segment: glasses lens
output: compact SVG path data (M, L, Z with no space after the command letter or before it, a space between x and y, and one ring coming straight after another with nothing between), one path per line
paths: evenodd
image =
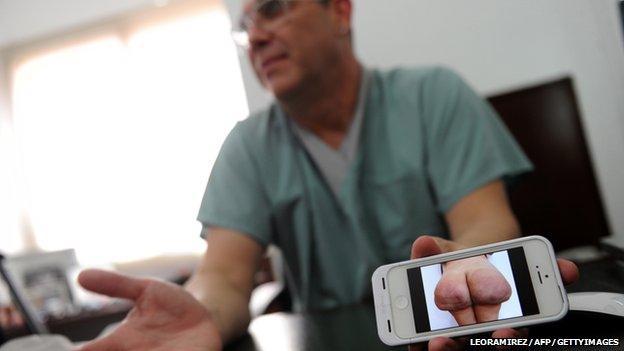
M285 8L285 1L275 0L269 0L260 4L257 10L257 12L262 18L267 19L273 19L279 16L284 12Z
M238 25L238 31L248 31L250 27L256 23L258 17L265 20L271 20L283 14L286 9L286 0L266 0L264 1L259 1L251 12L244 13L240 19Z
M249 29L253 26L258 24L257 19L269 21L273 20L281 16L287 10L288 0L266 0L264 1L259 1L252 12L243 14L239 22L238 28L231 33L233 39L237 46L243 48L247 48L249 45Z
M249 47L249 36L246 30L235 30L230 33L232 34L231 35L232 39L236 45L240 48L245 49Z

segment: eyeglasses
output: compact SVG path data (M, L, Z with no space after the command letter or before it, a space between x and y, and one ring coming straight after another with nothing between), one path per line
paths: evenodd
M237 28L232 31L232 38L238 47L244 48L248 48L250 44L249 37L249 30L253 27L260 28L264 30L272 30L276 28L280 25L295 2L313 2L326 3L328 0L258 0L250 11L244 13L240 20Z

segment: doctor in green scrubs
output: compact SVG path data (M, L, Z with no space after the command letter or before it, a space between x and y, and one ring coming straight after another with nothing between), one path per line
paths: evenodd
M219 350L224 343L244 332L250 320L248 304L253 285L253 277L267 244L277 245L284 253L286 276L295 311L328 309L365 302L371 298L370 278L373 270L383 264L513 238L521 232L505 195L505 180L530 170L532 166L491 108L455 73L443 67L406 68L383 71L363 67L353 55L351 25L352 2L348 0L250 0L245 3L238 38L244 37L249 59L260 82L276 97L273 105L237 124L226 140L210 176L198 216L208 248L200 265L184 289L149 280L140 280L100 271L85 271L79 280L88 290L137 300L137 307L114 333L84 346L87 351L118 347L130 350ZM509 288L503 277L484 259L448 269L436 289L437 306L450 311L461 325L496 318L500 304L509 297ZM446 338L436 338L428 344L431 351L460 347L459 342ZM559 264L565 280L575 280L577 267L564 260ZM494 337L515 337L520 332L509 329L495 331Z

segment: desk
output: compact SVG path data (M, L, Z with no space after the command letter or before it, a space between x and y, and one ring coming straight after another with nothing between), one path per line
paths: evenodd
M262 316L254 320L250 326L249 335L227 347L225 351L320 351L359 350L380 351L399 350L406 351L405 347L388 347L381 343L377 337L373 307L364 305L324 312L305 314L279 313ZM620 338L620 347L596 347L595 350L624 350L624 320L620 318L589 313L571 312L560 322L531 327L530 338ZM565 350L590 350L590 347L565 347ZM467 350L483 350L483 347L474 347ZM474 336L487 338L489 334Z
M405 347L388 347L381 343L377 336L373 306L361 305L329 311L303 314L291 313L274 313L256 318L250 325L249 334L227 347L225 351L322 351L361 350L374 351L397 350L406 351ZM535 326L531 328L531 337L598 338L619 338L621 346L617 349L624 350L624 319L620 318L589 313L570 312L563 320L546 325ZM590 291L624 292L624 267L617 265L611 258L581 265L581 278L577 283L567 288L569 292ZM53 332L64 334L74 340L87 340L97 335L106 324L122 319L128 309L124 307L118 310L100 311L92 315L84 315L79 318L54 321L49 325ZM566 347L565 350L589 350L593 348ZM613 350L617 348L595 347L596 350ZM7 333L9 337L21 335L19 333ZM483 350L482 346L472 350Z
M344 350L368 350L372 351L405 350L405 348L390 348L381 343L377 336L373 307L366 305L342 308L337 310L311 313L276 313L262 316L253 320L249 329L250 335L229 346L226 351L262 351L269 350L273 351Z
M373 306L361 305L330 311L298 314L292 313L276 313L262 316L255 319L250 326L248 335L228 347L225 351L307 351L326 350L330 351L347 350L368 350L372 351L393 350L406 351L405 347L388 347L381 343L377 336ZM619 348L609 347L565 347L565 350L624 350L624 318L580 312L569 312L564 319L554 323L531 327L530 335L533 339L538 337L551 338L620 338ZM604 260L581 265L581 280L568 288L568 292L595 291L624 292L624 268L618 266L611 260ZM483 347L476 347L472 350L483 350ZM489 337L485 334L477 337Z
M77 315L69 317L51 319L45 322L48 328L52 334L60 334L75 342L91 340L99 335L108 325L121 321L127 314L131 307L130 303L116 303L99 310L85 311ZM9 339L30 335L28 331L25 327L6 329L6 337Z

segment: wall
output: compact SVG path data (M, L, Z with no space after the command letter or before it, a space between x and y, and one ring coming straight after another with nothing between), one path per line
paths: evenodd
M155 1L145 0L60 0L56 1L40 0L0 0L0 48L11 44L29 40L38 37L51 35L56 32L63 31L92 22L97 21L129 11L153 5Z
M487 0L458 1L454 0L394 0L381 2L377 0L354 0L354 27L356 51L366 65L385 68L399 65L444 64L455 68L482 94L491 94L570 74L574 77L583 116L584 127L615 241L624 247L624 167L624 111L624 44L617 11L617 0L549 0L545 1ZM244 58L243 65L251 110L258 109L270 100L258 85ZM232 12L238 17L240 0L225 0Z

